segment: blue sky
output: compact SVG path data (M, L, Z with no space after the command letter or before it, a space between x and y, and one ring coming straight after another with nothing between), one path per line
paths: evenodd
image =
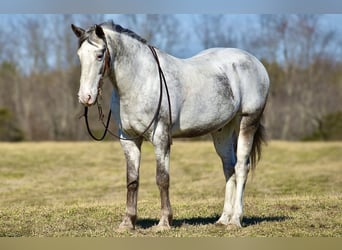
M170 13L234 13L238 14L245 13L337 13L342 11L342 4L341 0L253 0L198 0L194 1L184 0L127 0L123 1L113 0L58 0L13 0L9 1L3 1L0 11L2 13Z
M189 57L197 53L203 49L199 42L198 37L194 34L193 25L193 18L195 14L176 14L180 21L184 29L189 29L191 34L186 41L180 40L179 49L176 53L171 53L176 56L183 57ZM244 34L250 30L256 31L259 27L259 23L258 21L259 15L257 14L227 14L228 18L227 19L230 24L236 26ZM327 29L332 29L337 31L339 39L342 41L342 14L323 14L323 25L327 27ZM14 22L18 21L22 15L4 14L0 14L0 31L6 29L6 25L8 21ZM109 19L115 19L113 20L124 26L126 24L120 23L120 15L106 14L104 22ZM134 27L130 27L132 30L137 32ZM157 46L159 44L153 44Z

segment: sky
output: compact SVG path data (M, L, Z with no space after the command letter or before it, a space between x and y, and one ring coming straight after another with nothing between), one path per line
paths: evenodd
M254 30L260 28L259 24L259 20L260 14L226 14L228 17L228 22L235 25L237 27L242 31L247 31L252 29ZM342 14L322 14L322 25L326 27L327 29L331 29L337 31L338 36L340 36L342 42ZM180 51L178 55L184 57L188 57L195 54L204 48L198 43L198 38L195 36L190 36L186 43L191 44L191 46L186 46L191 50L184 51ZM193 16L198 14L176 14L185 29L193 29ZM113 18L114 22L120 21L119 15L107 14L104 16L109 20Z
M259 14L227 14L228 18L228 22L237 27L242 31L257 30L259 27ZM188 37L187 41L180 41L179 50L172 54L176 56L184 58L189 57L197 53L203 49L202 45L199 42L198 38L195 34ZM323 25L330 29L336 30L340 40L342 41L342 14L322 14L323 21ZM184 29L188 29L192 32L194 32L193 25L194 25L193 18L195 14L176 14L176 17L179 18ZM6 24L9 22L15 22L19 20L22 15L4 14L0 14L0 31L6 28ZM125 28L124 24L120 23L120 14L105 14L105 21L112 19L117 23L122 24ZM139 34L133 27L128 27L135 31ZM38 16L40 15L33 14L32 15ZM246 31L241 33L246 34ZM153 44L157 46L159 44Z
M251 28L255 29L258 22L258 14L227 14L229 22L233 23L241 29L245 29L246 30ZM179 44L180 50L176 52L175 56L184 57L189 57L197 53L203 49L196 36L197 35L193 35L188 37L187 44ZM194 20L194 16L199 14L175 14L178 19L180 20L184 30L188 30L193 31ZM14 22L18 22L22 17L22 15L16 14L0 14L0 31L5 28L7 23ZM126 28L130 28L133 31L139 33L134 27L127 27L125 23L119 22L123 20L119 17L123 14L105 14L105 17L103 21L112 20L116 23L120 24ZM40 14L32 14L33 16L37 16L39 19ZM159 44L153 44L157 46ZM188 45L191 44L191 46Z
M337 13L342 11L342 4L341 0L251 0L198 0L194 1L180 0L127 0L123 1L117 0L58 0L13 0L9 1L3 1L0 10L1 13L236 13L320 13Z

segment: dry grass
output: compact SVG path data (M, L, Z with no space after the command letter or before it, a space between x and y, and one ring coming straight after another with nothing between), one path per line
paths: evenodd
M247 184L245 200L245 215L242 229L228 229L213 225L222 210L224 191L224 178L220 163L211 142L184 142L176 141L172 148L171 177L171 200L174 212L174 227L166 232L154 232L151 227L157 223L159 215L159 196L155 181L155 169L153 149L147 142L143 148L141 172L141 181L138 206L139 214L137 231L122 233L117 231L117 227L123 215L125 207L125 162L119 142L80 142L76 143L62 142L24 143L14 144L0 143L0 236L194 236L342 236L342 143L304 143L272 142L265 148L263 157L257 168L254 178L250 178Z

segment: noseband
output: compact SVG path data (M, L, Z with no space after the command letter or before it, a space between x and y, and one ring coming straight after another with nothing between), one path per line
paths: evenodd
M111 108L108 114L106 124L104 121L104 116L102 111L102 107L97 97L96 103L98 108L99 119L104 127L104 131L101 137L96 137L92 132L89 125L88 116L88 108L86 105L84 109L84 114L86 126L88 132L92 139L99 141L103 141L107 133L107 132L117 139L124 140L135 140L144 136L158 118L160 111L162 102L163 90L163 85L166 91L168 103L169 119L169 140L172 145L172 138L171 134L172 120L171 104L169 92L164 73L160 65L159 59L154 47L148 44L148 46L156 62L158 69L160 84L160 91L158 105L154 115L151 121L143 132L136 136L132 137L122 137L112 132L109 128L110 121L111 115ZM102 95L102 90L103 80L105 76L110 70L111 58L105 37L103 40L105 44L104 53L103 63L100 69L99 73L101 77L98 84L98 97ZM92 43L91 42L88 38L88 42Z

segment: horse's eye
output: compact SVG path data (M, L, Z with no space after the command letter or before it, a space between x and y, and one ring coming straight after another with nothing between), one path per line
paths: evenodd
M97 60L101 61L103 58L103 54L97 54L96 56Z

